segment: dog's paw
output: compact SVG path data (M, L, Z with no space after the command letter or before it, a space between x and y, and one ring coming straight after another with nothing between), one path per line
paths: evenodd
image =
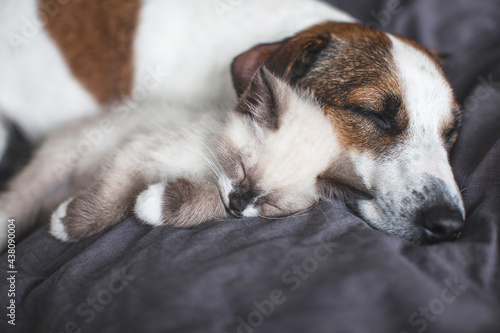
M58 205L60 206L54 211L51 217L50 226L50 233L56 238L60 240L65 242L70 240L65 226L64 219L67 214L68 205L75 199L71 198Z
M158 183L149 186L146 190L141 193L137 198L135 206L134 211L137 217L142 221L153 226L158 226L163 224L163 220L162 216L163 212L163 194L165 190L166 185L163 183Z

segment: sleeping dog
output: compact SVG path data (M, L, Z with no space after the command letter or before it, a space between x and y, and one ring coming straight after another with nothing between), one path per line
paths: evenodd
M12 0L6 7L18 15L7 15L8 9L1 13L9 19L3 25L9 27L10 52L3 52L0 105L34 139L58 124L77 116L91 113L118 100L133 108L137 100L159 98L182 103L216 103L236 101L230 86L231 73L236 93L241 95L248 87L257 68L263 65L287 83L312 94L325 113L356 176L351 182L362 181L370 196L349 203L352 209L375 228L403 237L428 243L455 239L463 229L464 207L448 161L448 152L455 140L460 122L460 111L441 69L436 55L410 40L363 27L342 12L315 1L253 1L228 8L216 3L201 2L195 6L175 1L131 1L124 5L108 1L104 4L96 1L78 2L35 1L22 7ZM45 16L45 25L31 38L15 32L16 19L23 16L32 17L37 11ZM23 210L22 202L8 201L8 194L3 196L1 210L9 218ZM39 79L43 73L31 61L30 52L37 52L46 65L43 83ZM189 15L198 15L197 25L188 20ZM229 73L230 59L240 53L233 62ZM271 21L265 17L277 10ZM334 21L319 24L307 27L326 20ZM47 123L33 121L38 117ZM251 47L260 42L272 42ZM10 191L15 191L15 180Z

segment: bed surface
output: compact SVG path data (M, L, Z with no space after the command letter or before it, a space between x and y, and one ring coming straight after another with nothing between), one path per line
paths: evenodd
M462 190L468 217L465 233L459 241L426 246L418 246L374 230L349 212L341 202L324 202L300 215L271 221L259 218L231 219L212 222L187 230L165 227L153 229L138 223L132 218L87 240L72 244L61 243L50 236L44 225L17 246L16 327L7 325L5 313L0 314L0 332L242 332L318 332L394 333L409 332L500 332L500 7L497 0L468 1L435 0L401 1L391 15L380 11L394 1L369 1L334 0L328 1L346 10L365 23L378 24L386 30L414 38L426 46L449 55L444 69L464 110L464 124L451 159L457 181ZM1 287L0 308L6 311L6 254L1 256Z

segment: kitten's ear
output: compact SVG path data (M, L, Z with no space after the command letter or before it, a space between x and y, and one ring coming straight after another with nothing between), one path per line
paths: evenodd
M273 74L293 84L298 80L305 75L315 61L317 54L327 46L331 40L331 34L324 28L319 26L309 31L303 32L291 38L286 39L280 42L269 44L260 44L241 54L234 59L231 66L231 72L234 86L238 95L241 96L249 84L255 71L264 64Z
M341 157L334 163L322 174L317 177L316 184L317 191L321 198L328 199L339 199L343 200L362 199L370 199L373 197L363 183L361 179L354 171L353 164L346 158Z
M268 70L264 67L260 67L254 75L248 87L243 94L235 110L238 112L248 115L260 125L274 130L279 128L280 116L283 110L283 106L286 96L286 89L289 89L286 84L277 78Z

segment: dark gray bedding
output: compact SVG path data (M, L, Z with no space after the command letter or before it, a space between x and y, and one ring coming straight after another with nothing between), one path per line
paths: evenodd
M399 6L389 5L394 1L363 1L339 0L331 2L348 11L366 23L417 39L426 46L448 54L446 72L464 109L464 125L452 155L452 164L465 201L468 216L466 229L462 238L455 242L426 246L418 246L374 230L349 212L341 202L322 203L300 215L272 221L256 218L210 222L187 231L166 227L153 229L129 219L112 229L79 243L65 245L49 236L46 225L17 245L16 326L7 325L6 255L1 256L0 332L274 332L381 332L385 333L418 332L500 332L500 7L497 0L462 1L426 0L402 1ZM380 11L391 6L393 14Z

